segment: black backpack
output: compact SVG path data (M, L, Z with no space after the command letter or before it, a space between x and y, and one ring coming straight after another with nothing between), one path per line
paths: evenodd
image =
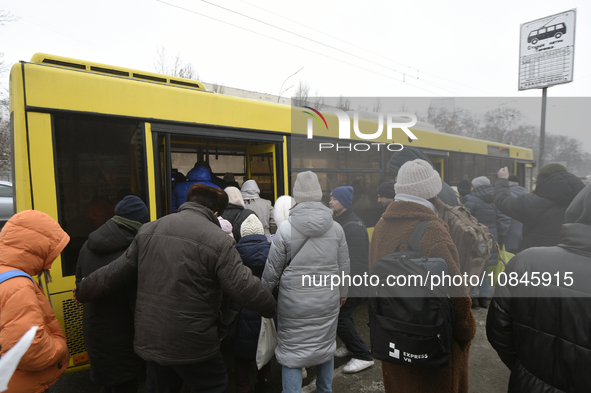
M432 291L429 276L447 274L447 264L442 258L425 258L417 251L429 221L422 221L416 227L410 240L400 242L393 253L375 262L370 273L379 277L379 284L372 287L372 291L369 301L370 333L371 351L374 358L394 364L421 367L441 368L448 365L452 346L452 331L454 319L453 306L447 292L447 288L440 286L434 287ZM406 284L402 285L402 277L396 281L397 285L392 285L392 276L404 275ZM408 244L407 250L399 251L401 244Z

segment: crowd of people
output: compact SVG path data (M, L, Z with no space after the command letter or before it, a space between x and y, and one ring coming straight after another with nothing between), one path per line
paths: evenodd
M548 273L556 280L550 285L529 286L519 280L515 285L495 286L492 298L487 278L478 287L452 285L449 289L454 314L448 365L435 369L381 362L385 392L469 392L468 353L477 328L471 308L488 308L487 338L511 372L509 392L583 392L591 386L591 340L588 335L591 264L591 189L559 164L548 164L538 171L535 191L528 193L506 167L495 175L462 180L455 191L443 181L425 153L415 147L406 147L391 158L387 168L392 174L374 192L384 211L370 239L366 225L353 209L355 188L346 184L325 192L313 171L297 173L291 196L282 196L274 203L260 197L259 185L251 178L239 186L235 179L214 177L208 164L199 161L186 177L178 172L172 198L175 212L151 222L147 207L138 196L128 195L115 206L115 216L90 234L79 255L74 300L84 304L83 326L92 379L105 393L136 392L142 382L146 392L180 392L184 385L195 392L224 392L229 384L220 341L232 340L236 393L269 392L270 362L259 370L254 387L250 383L263 316L277 321L276 358L281 367L283 393L300 392L308 367L316 367L316 388L319 393L332 392L334 357L350 357L342 372L358 373L375 365L372 350L359 334L351 314L361 306L367 293L347 285L303 285L305 276L362 276L370 272L373 265L409 239L420 222L428 222L416 250L425 258L438 258L446 262L448 274L461 276L459 253L437 206L462 205L492 233L495 243L516 255L506 267L506 274ZM69 359L65 336L41 287L22 275L0 285L1 353L11 348L31 325L42 327L9 384L9 392L45 392L65 370ZM70 239L52 218L36 210L13 215L0 234L0 273L17 270L32 276L45 272ZM493 249L488 265L496 265L499 255ZM344 344L337 349L337 336Z

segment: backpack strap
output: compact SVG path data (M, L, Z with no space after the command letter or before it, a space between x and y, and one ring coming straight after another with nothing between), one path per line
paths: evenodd
M0 283L1 283L9 279L16 277L26 277L30 279L35 287L35 283L31 276L30 276L26 273L19 270L11 270L0 274Z
M423 236L430 221L421 221L415 228L411 236L410 240L403 240L399 242L394 251L399 253L401 244L407 244L407 250L411 250L417 252L418 250L419 244Z
M418 252L419 244L423 236L430 221L421 221L415 228L409 242L409 246L413 251Z

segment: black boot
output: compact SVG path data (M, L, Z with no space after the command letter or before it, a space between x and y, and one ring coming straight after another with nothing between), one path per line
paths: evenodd
M268 388L269 383L267 379L262 379L264 380L259 380L255 385L254 389L254 393L266 393Z
M479 303L477 298L472 297L471 300L472 300L472 304L471 308L474 309L478 309L479 307Z
M485 297L482 297L478 298L478 303L480 306L481 307L487 309L489 305L489 302L487 298Z

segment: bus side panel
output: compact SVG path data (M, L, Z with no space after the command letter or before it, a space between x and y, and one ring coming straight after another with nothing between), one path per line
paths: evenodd
M33 184L33 201L35 210L43 211L58 222L57 198L54 159L51 114L30 112L27 115L29 134L31 177ZM84 363L86 358L84 354L86 350L82 333L82 323L83 307L74 303L71 290L74 286L74 276L63 277L62 270L61 255L53 262L51 270L52 282L48 284L53 308L57 318L65 331L71 358L69 366L73 366L77 363Z
M157 218L157 206L156 191L155 172L156 170L154 160L154 151L153 153L154 146L152 138L151 123L145 123L145 148L146 150L145 155L147 162L147 174L148 196L149 201L148 204L150 212L150 220L154 222Z
M31 209L32 203L30 189L28 150L27 133L27 124L25 116L25 106L23 88L22 63L17 63L12 67L10 77L10 110L12 122L12 150L13 190L15 197L14 201L15 205L15 212Z
M56 184L53 151L53 143L51 121L51 114L29 112L27 116L29 127L29 133L31 176L33 183L33 200L35 209L46 213L51 216L54 220L58 221ZM50 291L53 293L57 292L70 291L74 285L73 277L62 277L62 266L60 256L54 261L51 271L53 280L50 284Z

